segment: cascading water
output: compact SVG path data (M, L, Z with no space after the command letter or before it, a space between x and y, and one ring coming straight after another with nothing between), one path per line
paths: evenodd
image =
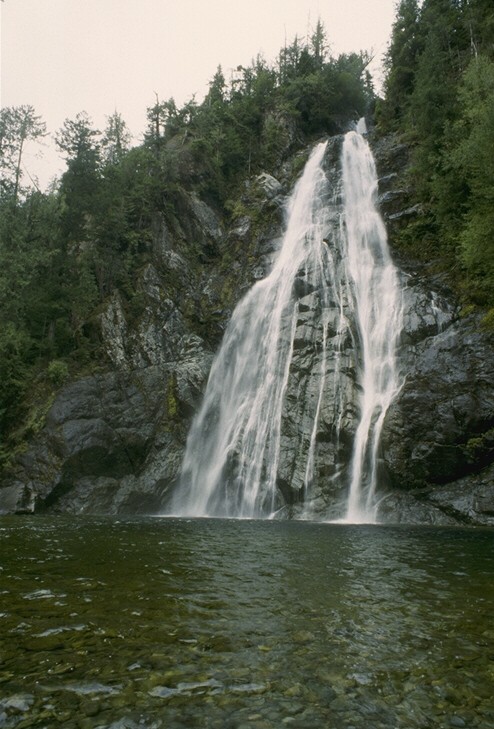
M390 257L385 227L374 203L377 192L377 177L372 153L362 136L353 131L346 135L343 147L342 170L344 197L344 215L347 268L353 291L354 312L359 334L361 358L360 369L360 417L355 436L346 520L350 522L376 521L375 495L377 476L376 470L380 437L386 412L401 386L401 379L396 360L396 350L402 327L402 296L397 272Z
M389 256L384 227L372 201L377 184L371 152L361 135L351 131L344 139L342 158L342 185L331 187L323 167L327 143L317 144L287 205L287 229L271 274L256 284L235 309L210 373L203 404L192 425L183 462L180 486L176 491L170 511L177 515L252 517L271 517L288 499L305 504L299 516L310 518L315 484L322 476L317 470L318 450L326 446L332 460L330 481L346 481L347 506L329 512L348 521L372 521L375 517L376 464L380 434L386 411L399 386L394 354L401 323L401 303L397 276ZM341 462L343 425L351 411L359 424L353 427L353 454ZM355 383L348 385L348 351L352 353L361 393L358 406ZM307 352L304 377L300 373L296 358L301 347ZM291 442L291 463L284 456L283 442ZM298 425L289 422L295 410L298 414ZM325 401L331 392L331 414Z

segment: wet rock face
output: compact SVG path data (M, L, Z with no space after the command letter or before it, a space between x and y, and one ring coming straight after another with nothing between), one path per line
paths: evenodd
M40 436L18 461L11 485L0 491L1 504L4 511L34 512L47 509L75 513L156 513L179 471L185 431L179 421L182 409L192 412L195 408L211 362L204 352L199 350L193 355L184 355L179 378L172 364L166 369L153 366L132 373L114 372L83 378L61 390L49 413L45 427Z
M472 318L455 321L435 335L431 335L404 351L404 362L407 369L407 376L401 392L390 410L383 437L383 452L390 471L393 484L405 488L421 487L425 485L449 483L461 476L475 473L484 467L492 456L489 435L494 423L494 394L492 385L494 374L494 343L491 338L478 330L478 319Z
M349 467L356 424L357 370L354 344L350 336L340 343L336 329L339 313L336 308L331 312L336 326L328 326L327 355L323 353L320 302L316 292L302 297L298 302L299 310L293 345L293 354L282 413L282 435L280 447L279 487L287 504L298 504L306 497L304 484L308 483L313 508L320 511L344 499L345 484L349 481ZM314 461L312 478L308 472L310 467L308 456L313 438ZM321 377L324 377L324 387L321 393ZM313 432L316 419L317 431Z
M459 308L444 279L430 274L424 265L400 259L403 268L404 324L400 354L404 378L403 387L388 413L384 426L381 447L384 476L393 490L383 501L380 514L383 519L419 523L467 523L494 524L494 514L490 513L492 474L488 469L494 460L494 387L494 337L481 329L479 316L459 317ZM407 163L406 149L393 138L379 141L376 151L377 165L383 175L379 182L380 203L388 228L392 249L394 233L409 214L421 214L418 210L410 208L410 192L403 184L403 172Z

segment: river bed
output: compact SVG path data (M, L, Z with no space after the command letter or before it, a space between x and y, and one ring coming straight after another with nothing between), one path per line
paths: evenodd
M374 526L293 522L157 518L128 519L49 517L3 517L0 522L0 729L42 727L136 729L170 729L191 727L328 729L494 727L494 532L486 529Z

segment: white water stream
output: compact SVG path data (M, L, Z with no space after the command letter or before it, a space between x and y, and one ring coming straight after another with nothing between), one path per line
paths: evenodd
M174 514L200 516L270 517L284 504L278 487L283 426L283 412L300 318L307 315L299 285L317 299L310 344L319 354L313 373L318 383L298 408L311 422L296 456L304 462L302 495L308 516L317 455L317 438L326 391L331 388L336 409L343 408L343 387L340 383L339 367L342 345L351 333L357 349L354 355L360 379L360 400L351 467L346 466L348 498L345 521L375 521L376 466L381 429L386 412L400 385L394 354L401 327L401 296L396 272L390 259L384 226L373 202L377 185L373 158L363 136L351 131L344 139L342 157L342 189L331 190L323 167L327 142L316 146L288 202L286 232L271 274L254 286L235 309L211 370L202 406L192 425L183 462L180 487L176 491L171 509ZM331 362L332 382L327 378ZM333 437L339 438L338 426Z
M375 204L377 192L377 177L373 156L366 142L360 134L350 132L346 136L343 148L342 169L344 200L345 241L348 272L352 282L354 314L360 336L360 382L361 386L360 405L360 418L355 437L346 520L353 523L375 521L377 515L376 500L378 449L384 418L391 403L401 387L401 379L396 359L396 351L402 327L402 294L397 272L390 257L385 226Z

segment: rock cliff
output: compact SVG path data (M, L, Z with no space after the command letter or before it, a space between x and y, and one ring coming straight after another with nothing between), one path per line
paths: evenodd
M157 218L152 255L137 277L141 306L137 316L131 316L116 293L98 314L99 334L107 365L60 388L42 426L3 480L0 492L0 511L23 513L44 511L78 513L158 513L166 504L177 480L189 425L204 389L212 359L232 310L244 292L269 270L282 231L284 199L307 154L299 153L273 176L266 173L248 182L228 222L194 192L181 191L173 216ZM380 513L383 520L417 523L494 524L494 337L480 329L477 315L461 316L457 302L443 279L428 272L427 267L399 257L398 261L404 289L405 321L399 357L406 381L386 417L380 459L382 500ZM320 353L311 335L311 321L318 304L316 292L305 290L301 280L293 370L285 401L279 486L284 502L295 511L303 481L296 449L309 438L303 412L299 412L297 391L315 386L313 373L320 371ZM344 380L337 409L329 393L323 401L313 493L315 511L323 513L329 501L345 497L332 486L335 464L348 461L355 424L356 376L350 336L337 366ZM375 144L380 176L380 202L393 245L393 231L421 212L412 204L402 178L407 149L391 139ZM338 448L328 434L333 430L336 414L344 422Z
M415 523L457 523L494 525L493 439L494 411L494 334L483 328L480 314L462 312L444 274L438 275L434 267L401 256L396 257L401 268L405 302L405 316L400 355L405 381L401 391L388 412L381 445L384 477L391 489L383 500L380 512L382 518ZM375 154L380 173L380 204L393 248L393 238L401 226L421 215L421 209L413 203L406 182L407 148L392 138L376 143Z

